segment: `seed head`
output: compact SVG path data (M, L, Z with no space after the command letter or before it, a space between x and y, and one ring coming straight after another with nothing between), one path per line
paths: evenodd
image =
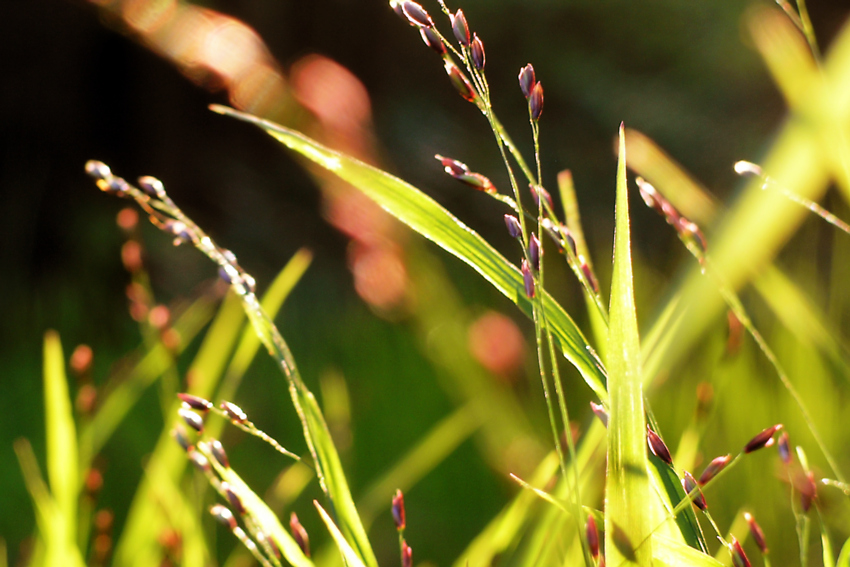
M731 455L727 454L727 455L717 457L710 462L706 467L698 480L699 485L701 486L706 484L728 465L731 460Z
M163 183L158 179L151 176L143 176L138 179L138 185L145 193L152 197L160 199L164 198L166 194Z
M521 271L523 278L526 296L530 299L535 297L535 285L534 278L528 263L524 258L521 265Z
M751 563L744 552L743 548L734 536L732 536L731 550L730 551L734 567L751 567Z
M454 14L450 14L450 19L453 33L459 44L465 47L470 45L470 34L467 22L462 10L461 8Z
M790 449L789 438L787 431L783 431L778 440L777 447L778 451L783 462L787 465L791 464L792 458Z
M549 209L553 209L553 202L551 196L548 191L541 186L529 184L529 189L536 206L539 208L540 206L540 198L542 197L545 201Z
M529 256L532 265L536 271L540 271L540 259L543 254L543 250L538 239L536 235L532 234L529 240Z
M474 66L478 71L482 71L485 66L486 58L483 43L475 33L471 45L471 55Z
M85 165L85 172L90 176L96 180L105 180L112 175L109 167L101 161L93 160L88 160Z
M438 154L434 157L439 160L443 166L446 173L450 175L457 180L479 190L492 194L497 193L496 189L488 178L478 173L471 172L465 164L457 160L447 158Z
M522 92L526 99L528 100L536 83L534 67L529 62L525 67L521 68L518 79Z
M206 413L213 408L213 404L209 401L203 398L187 393L178 393L177 396L183 402L183 406L190 409Z
M216 504L211 507L210 512L217 520L231 530L237 529L237 523L233 515L229 509L220 504Z
M602 423L607 429L609 416L603 405L594 403L591 400L590 405L593 412Z
M432 28L434 25L433 21L428 13L422 6L415 2L408 0L402 3L402 9L404 14L413 25Z
M595 519L593 515L589 513L586 524L586 538L591 555L594 559L598 557L599 553L599 534Z
M406 518L403 494L401 490L398 488L392 500L392 513L394 522L397 530L402 531L406 528Z
M213 439L210 443L210 451L217 462L221 466L225 468L229 468L229 460L223 447L221 443L218 439Z
M463 98L470 102L476 102L477 98L477 95L473 87L467 78L453 62L446 60L444 66L452 84Z
M412 558L412 550L410 546L403 540L401 544L402 567L412 567L413 563Z
M692 475L688 471L684 471L682 482L683 487L686 493L689 494L696 490L696 494L693 500L693 504L702 511L707 511L707 504L705 499L698 484Z
M537 122L542 114L544 101L542 84L538 81L532 90L530 95L528 98L531 117L533 121Z
M420 30L420 36L425 44L439 55L446 55L447 50L441 39L437 36L431 28L427 27L422 27Z
M241 515L245 515L247 511L241 499L232 488L229 483L222 481L221 484L221 488L234 510Z
M765 429L751 439L744 447L744 453L750 453L762 448L771 446L774 442L773 435L784 426L781 424L777 424Z
M243 423L247 420L247 416L243 410L238 406L232 403L225 401L220 403L220 408L231 421L235 423Z
M309 537L307 531L300 522L295 512L292 512L290 518L290 527L293 537L305 556L310 557L310 550Z
M654 455L670 466L673 464L671 455L669 449L659 435L655 432L647 424L647 444Z
M744 517L748 524L751 536L752 536L753 540L759 548L762 554L766 555L769 551L768 547L767 547L764 534L761 528L752 515L748 512L744 513Z
M518 220L515 216L509 214L505 214L504 219L509 233L511 237L515 238L519 238L522 233L520 224Z
M182 406L178 411L178 415L182 418L187 425L199 433L203 432L204 426L203 418L193 411Z

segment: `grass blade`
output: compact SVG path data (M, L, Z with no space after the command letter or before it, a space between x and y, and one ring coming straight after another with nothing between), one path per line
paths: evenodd
M68 545L75 541L76 537L78 487L78 454L76 430L65 370L65 361L59 336L55 331L48 331L44 338L44 384L47 452L47 474L53 498L63 519L69 540Z
M647 470L645 420L641 382L640 351L632 275L624 128L621 124L617 178L615 241L608 341L608 355L610 410L608 433L608 471L607 475L605 521L606 563L610 565L651 565L652 555L648 510L653 502Z
M476 233L471 230L432 199L414 187L385 172L326 147L300 133L242 112L214 104L212 110L256 125L288 147L349 182L399 220L475 269L499 291L514 302L530 317L532 312L531 302L525 297L523 280L519 270ZM579 371L587 383L602 400L607 399L605 373L599 360L579 329L565 311L546 293L543 298L546 320L566 357Z
M314 504L332 536L344 559L345 564L349 567L366 567L360 557L350 546L343 535L334 523L332 519L315 499Z

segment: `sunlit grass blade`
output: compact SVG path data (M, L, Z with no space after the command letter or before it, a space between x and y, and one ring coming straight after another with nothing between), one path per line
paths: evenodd
M848 538L843 545L836 562L836 567L850 567L850 538Z
M65 524L66 535L69 539L69 545L76 540L78 485L78 449L75 423L65 370L65 361L59 336L55 331L48 331L44 337L44 368L45 424L47 455L47 473L51 493Z
M387 211L419 233L431 240L475 269L499 291L518 305L527 315L531 316L532 307L524 292L524 284L520 271L484 240L424 193L401 180L369 165L330 149L299 133L265 120L218 105L212 105L211 110L257 125L285 145L352 184ZM545 294L543 301L547 322L565 356L580 372L588 384L601 399L607 399L605 388L605 374L599 361L581 332L569 316L549 295Z
M657 535L653 537L653 565L659 566L662 565L672 567L688 566L689 567L720 567L726 565L709 555L701 552L689 546L663 536Z
M73 536L75 526L69 526L63 511L49 491L39 469L37 461L30 444L26 439L19 439L14 442L14 447L27 489L33 501L38 529L44 552L42 564L46 567L84 567L84 562Z
M321 516L321 517L332 536L344 559L345 563L348 567L366 567L358 555L350 546L343 535L334 523L332 519L316 500L314 504Z
M650 511L655 502L650 489L646 451L646 427L641 380L639 335L635 308L631 258L631 247L624 129L621 125L617 174L615 240L608 342L609 397L610 401L608 432L608 466L606 487L605 534L606 563L610 565L652 565L652 544L650 536Z

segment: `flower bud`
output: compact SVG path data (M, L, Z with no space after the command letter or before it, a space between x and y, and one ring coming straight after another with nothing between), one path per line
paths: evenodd
M682 482L682 484L686 494L690 495L695 490L696 494L692 501L696 507L703 511L707 511L707 504L705 499L698 484L692 475L688 471L684 471Z
M771 446L774 442L773 435L783 427L782 424L778 424L765 429L751 439L744 447L744 453L750 453L762 448Z
M670 452L663 440L651 429L649 425L647 425L647 444L654 455L670 466L673 464Z
M532 91L536 83L535 74L533 66L530 63L523 67L520 71L518 79L522 92L527 100L530 96Z
M213 408L213 404L209 401L203 398L187 393L178 393L177 396L183 402L183 406L187 408L205 413Z
M406 519L403 495L402 490L398 489L392 500L392 515L397 531L403 531L406 526Z
M232 403L225 401L220 403L220 408L231 421L235 423L243 423L247 420L247 416L240 407Z
M509 233L511 237L516 238L520 238L522 233L520 224L518 220L515 216L509 214L505 214L504 219Z
M726 455L717 457L708 464L704 470L698 481L701 486L706 484L728 465L731 460L731 455Z
M463 46L470 46L470 34L467 22L462 10L460 9L454 14L450 14L450 19L453 33L459 44Z
M586 524L586 536L588 547L592 557L595 559L599 556L599 534L595 519L593 515L589 513Z
M420 30L420 35L424 43L439 55L446 55L447 50L441 39L437 36L431 28L423 27Z
M178 415L182 418L187 425L199 433L203 432L204 426L204 421L198 414L182 406L178 411Z
M482 71L485 66L486 58L483 43L477 35L475 34L472 41L471 48L471 56L474 66L478 71Z
M744 513L744 518L747 522L749 527L750 533L754 541L759 548L762 554L768 554L769 550L766 544L764 533L761 528L752 515L748 512Z
M533 275L530 270L528 262L523 258L521 266L521 271L524 283L525 290L526 296L530 299L535 298L535 284Z
M421 5L412 1L408 0L402 3L402 9L404 14L412 24L424 27L433 27L434 24L430 16Z
M290 518L290 528L294 539L305 556L310 557L310 550L309 537L307 531L300 522L295 512L292 512Z
M537 122L542 114L543 108L543 101L544 101L542 84L537 81L528 99L529 101L529 106L532 120Z

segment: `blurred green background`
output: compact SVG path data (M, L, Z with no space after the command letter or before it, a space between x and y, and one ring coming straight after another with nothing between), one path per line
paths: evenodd
M141 342L139 327L128 315L125 289L130 280L119 259L124 238L114 219L123 204L98 192L82 171L86 159L103 159L121 176L153 175L163 180L176 202L256 276L261 291L298 248L311 248L315 260L277 319L309 385L318 392L322 376L342 375L350 395L350 446L341 449L356 498L464 398L449 384L458 377L435 361L433 332L407 311L375 312L354 292L349 239L328 222L315 182L278 144L259 131L207 111L207 104L229 102L216 81L187 79L167 59L153 54L106 4L37 0L8 3L0 10L0 95L0 182L5 212L0 250L2 314L0 349L0 527L12 565L26 557L35 520L12 449L12 440L25 436L44 457L40 343L45 329L59 330L67 355L81 342L94 348L94 383L103 383L121 357ZM619 121L652 137L721 200L732 201L740 184L731 167L739 159L758 161L785 119L786 109L742 23L748 9L760 2L471 0L460 6L486 45L488 76L497 112L523 151L530 148L526 110L515 79L520 67L532 61L547 94L541 128L544 182L554 190L557 171L572 169L591 251L607 290L613 227L614 137ZM501 206L443 175L434 153L462 160L506 190L507 179L484 119L452 90L438 60L384 2L261 0L197 4L241 20L255 29L285 73L307 54L321 54L341 64L362 82L370 98L376 156L383 166L430 194L511 258L518 257L503 229ZM733 450L759 428L795 415L770 368L749 340L735 359L723 358L725 323L720 319L711 334L651 400L669 441L677 438L693 416L698 381L714 382L717 408L701 451L706 459ZM409 540L419 560L448 565L517 490L480 435L464 443L408 493ZM524 334L526 361L493 387L510 394L526 415L531 456L550 446L528 320L469 269L410 234L416 252L406 257L410 273L444 270L463 304L457 319L468 322L492 308L513 318ZM151 388L123 422L99 461L105 481L97 506L115 510L117 535L162 424L156 391ZM833 258L848 250L848 237L812 218L779 259L841 333L848 325L848 296ZM745 464L711 494L722 527L743 505L751 505L776 547L775 564L794 564L793 519L784 487L764 461ZM840 412L849 395L844 368L822 368L808 387L804 379L821 360L791 339L757 299L751 311L800 388L817 408L832 448L845 447L849 436ZM639 319L648 321L669 285L692 260L666 224L632 200ZM146 265L159 303L172 304L215 277L215 269L192 249L175 248L154 228L142 226ZM287 445L303 443L282 382L272 364L260 355L235 399L259 426ZM270 449L231 431L223 438L237 467L261 494L284 464ZM817 0L808 6L824 52L850 12L846 0ZM586 321L578 286L566 272L552 271L553 292L582 326ZM381 562L391 564L397 552L387 503L371 533ZM570 373L572 417L587 427L589 391ZM311 534L323 531L303 496L296 507ZM834 502L836 537L847 538L847 504ZM847 205L831 193L827 205L842 214ZM850 463L845 450L837 452L845 471ZM185 371L196 343L179 363ZM806 443L803 426L790 432ZM223 550L234 544L223 535Z

